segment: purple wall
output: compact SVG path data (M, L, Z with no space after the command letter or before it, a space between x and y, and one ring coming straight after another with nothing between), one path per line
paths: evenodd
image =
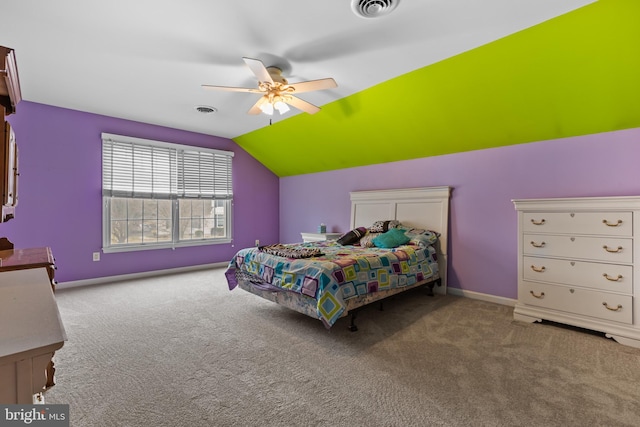
M229 139L188 132L23 101L18 105L17 114L7 117L15 131L19 150L19 201L16 211L16 218L0 225L0 236L6 236L19 248L50 246L56 258L58 281L62 282L228 261L238 248L252 246L256 238L265 243L275 243L278 239L278 203L279 181L277 177ZM101 132L233 151L234 206L233 211L233 244L226 244L108 254L101 253L101 262L92 262L92 253L101 251L102 208L101 187Z
M284 242L299 241L301 231L314 231L321 222L327 224L327 231L348 231L350 218L349 191L444 185L452 186L449 251L449 286L502 297L517 298L517 216L511 199L530 198L640 195L640 128L621 131L427 158L284 178L280 179L280 240Z
M510 199L517 198L640 195L640 129L635 129L377 165L279 179L229 139L199 134L22 101L18 107L18 113L8 118L16 132L20 155L19 201L15 219L0 225L0 236L7 236L18 248L50 246L56 256L58 280L62 282L220 262L226 262L239 248L252 246L256 238L265 243L301 241L300 231L314 231L322 221L329 231L348 231L350 210L349 191L444 185L452 186L449 278L451 287L510 298L517 298L516 251L516 213ZM234 244L216 245L101 255L101 262L93 262L91 255L101 249L101 132L234 151Z

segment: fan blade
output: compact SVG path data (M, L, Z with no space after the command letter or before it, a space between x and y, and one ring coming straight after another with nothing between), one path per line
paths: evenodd
M322 79L302 82L287 85L295 89L295 93L300 93L312 91L328 89L337 87L337 84L333 78Z
M274 83L272 78L268 71L264 65L261 60L245 57L242 58L257 78L259 82L267 82L272 84Z
M320 108L308 102L294 96L291 96L286 102L296 108L305 112L309 114L314 114L318 112Z
M263 111L259 108L263 103L267 101L267 100L266 96L261 96L258 100L251 108L248 112L248 114L256 115L261 113Z
M236 92L262 93L264 92L259 89L255 88L228 87L226 86L221 86L209 85L203 84L202 87L206 89L215 90L229 91Z

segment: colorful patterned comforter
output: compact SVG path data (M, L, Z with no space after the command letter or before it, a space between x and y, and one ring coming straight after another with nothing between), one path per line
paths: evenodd
M317 316L328 327L332 326L345 310L344 301L350 298L379 291L409 286L432 277L439 272L435 249L431 246L424 248L412 245L401 246L393 249L367 248L356 246L343 246L333 241L328 242L312 242L287 245L294 249L320 248L323 254L317 257L302 259L287 258L271 255L256 248L248 248L239 251L230 262L225 274L230 290L234 289L241 277L284 290L306 295L317 300Z

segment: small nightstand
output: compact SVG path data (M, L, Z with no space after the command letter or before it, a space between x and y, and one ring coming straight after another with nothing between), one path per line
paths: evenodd
M334 233L330 232L326 233L306 233L302 232L301 235L304 242L327 241L333 240L337 240L344 233Z

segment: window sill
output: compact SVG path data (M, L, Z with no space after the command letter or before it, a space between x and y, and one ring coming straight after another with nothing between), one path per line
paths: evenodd
M217 239L215 240L207 240L187 241L176 243L143 244L141 245L132 245L112 246L102 249L103 253L116 253L127 252L142 251L162 249L176 249L186 247L200 246L224 244L228 244L232 243L232 239Z

